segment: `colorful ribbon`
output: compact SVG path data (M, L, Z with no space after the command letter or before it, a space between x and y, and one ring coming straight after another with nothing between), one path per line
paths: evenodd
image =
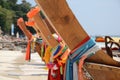
M95 43L92 39L88 39L90 40L86 41L86 43L85 43L81 46L75 51L74 52L74 53L70 54L72 55L69 55L66 65L66 76L65 80L73 80L73 63L77 61L90 49L95 45Z

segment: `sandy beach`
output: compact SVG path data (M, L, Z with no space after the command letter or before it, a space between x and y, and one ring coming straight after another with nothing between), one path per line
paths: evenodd
M44 63L44 62L41 61L41 59L37 53L32 53L31 58L32 58L30 62L26 61L25 60L25 53L23 53L20 51L12 51L4 50L0 50L0 80L47 80L48 72Z

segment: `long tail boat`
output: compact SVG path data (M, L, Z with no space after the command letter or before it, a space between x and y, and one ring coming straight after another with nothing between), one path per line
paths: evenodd
M91 42L91 38L83 28L77 20L72 12L69 7L66 1L64 0L36 0L36 2L46 17L47 20L52 27L55 31L62 39L66 44L72 52L71 51L70 57L73 57L75 52L80 50L82 46L83 48L84 46L82 45L86 45L89 44L91 47L91 44L95 44L92 41L90 45L89 43L90 40ZM86 59L85 62L84 67L87 71L92 77L95 80L120 80L120 63L116 61L110 56L112 54L108 53L110 52L106 53L101 49L97 50L98 51L92 50L95 51L94 55L91 56ZM36 22L42 20L37 18L39 18L39 16L37 17L33 17L35 21L37 25L39 28L38 24L39 25L43 24L42 26L44 26L44 24L43 23L39 22ZM29 35L28 35L26 30L23 30L24 32L28 37L29 39ZM47 36L46 38L43 36L46 40L50 40L49 39L47 39L48 35L52 34L50 33L45 36ZM50 43L49 41L48 43L52 45L51 41ZM45 35L44 31L43 33L41 34ZM40 29L40 32L44 30L42 30ZM70 79L68 80L72 80L74 79ZM65 79L67 80L67 78ZM48 31L48 28L47 29ZM80 60L80 57L79 58Z

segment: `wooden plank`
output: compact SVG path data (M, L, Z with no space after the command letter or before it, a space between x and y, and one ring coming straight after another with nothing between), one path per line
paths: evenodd
M28 22L26 22L27 27L28 26L32 26L33 28L40 37L41 35L40 31L38 27L34 25L34 22L32 19L33 18L28 18ZM33 22L33 23L32 25L29 25L29 22Z
M85 63L84 67L85 67L90 74L94 79L95 80L120 80L120 75L119 77L120 73L120 68L118 67L110 66L101 64L93 63Z
M29 30L27 30L24 20L21 18L19 18L17 22L18 25L23 32L28 38L30 40L32 37L32 33L29 32ZM36 50L40 56L41 50L41 44L37 44L36 42Z
M43 21L47 26L51 32L52 34L56 33L52 26L51 24L50 26L50 24L43 12L40 10L40 15ZM38 7L38 6L37 5L37 7Z
M49 22L58 34L62 37L64 41L68 46L71 50L75 47L84 39L88 36L88 35L81 26L77 20L72 12L69 8L65 0L51 0L53 1L49 0L36 0L36 1L44 13L47 18Z
M39 26L36 25L36 24L32 25L31 25L40 37L46 42L47 42L43 34L41 34ZM28 22L34 22L35 24L34 20L33 18L29 18Z
M28 38L30 40L32 37L32 35L27 29L24 21L23 18L19 18L17 22L18 25L23 32Z
M42 38L48 45L52 47L56 47L58 44L58 42L53 38L52 33L56 33L54 32L56 31L53 32L53 29L50 28L52 28L49 24L45 18L44 14L42 14L41 10L40 12L40 7L39 9L36 5L36 7L31 9L27 14L27 18L28 16L29 20L31 23L28 23L34 26L33 28L35 29L37 33L39 33ZM39 15L40 14L42 15Z
M34 20L37 27L37 29L39 29L41 33L42 36L48 44L49 45L52 47L56 47L58 44L58 43L52 35L51 31L49 29L45 23L43 23L42 19L39 14L40 13L36 14L33 18L33 20Z

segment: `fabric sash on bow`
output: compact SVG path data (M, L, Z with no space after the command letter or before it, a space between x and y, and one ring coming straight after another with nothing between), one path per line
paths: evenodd
M81 57L86 54L88 57L90 53L88 55L88 52L86 51L88 51L93 48L96 44L91 38L84 43L77 49L75 49L77 50L73 52L75 53L71 53L68 58L66 65L65 74L65 80L74 80L73 77L73 63L80 60ZM99 50L97 49L93 51L96 52L96 50ZM85 53L87 52L87 54Z

